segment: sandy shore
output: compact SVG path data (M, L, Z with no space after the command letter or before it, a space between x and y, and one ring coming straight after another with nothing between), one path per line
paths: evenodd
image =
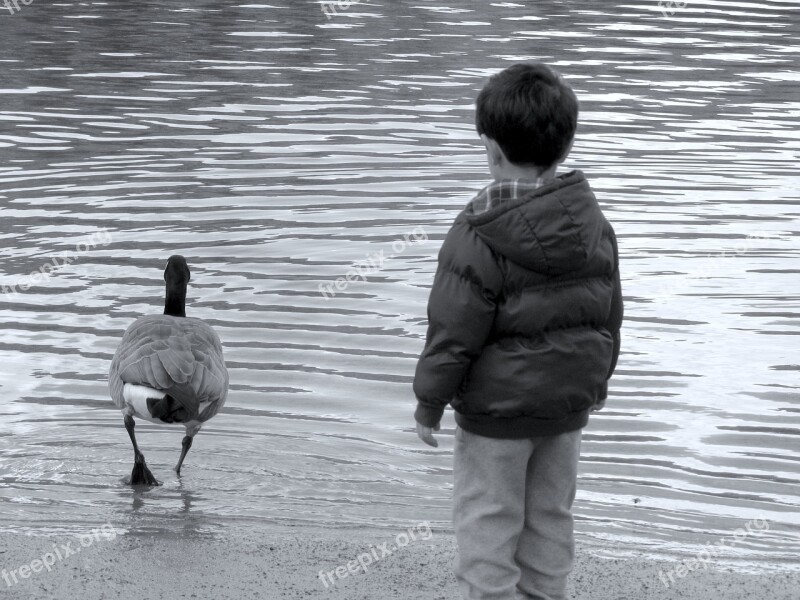
M201 535L116 533L103 531L82 540L74 535L40 536L0 533L0 586L2 599L123 599L140 600L184 598L217 599L327 598L333 600L460 600L451 568L455 553L455 540L450 532L417 532L417 539L400 548L405 539L395 530L317 530L235 524L216 534ZM800 595L800 572L749 574L711 564L708 570L692 571L666 588L658 573L676 569L677 562L600 558L581 547L571 581L569 598L573 600L653 600L666 599L715 600L796 600ZM22 578L19 568L24 565L40 572L24 570L28 577ZM34 560L53 561L49 571ZM367 565L366 573L357 561L360 555ZM78 551L67 557L65 546ZM19 583L13 582L12 569Z

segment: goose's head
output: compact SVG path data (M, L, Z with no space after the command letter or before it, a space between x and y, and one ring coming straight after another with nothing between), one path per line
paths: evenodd
M173 255L168 260L164 273L165 282L169 285L171 283L181 286L185 286L190 279L191 274L186 259L181 255Z
M186 259L180 255L173 255L169 259L164 272L164 279L166 283L166 297L164 314L175 316L185 317L185 305L187 285L190 279L191 274Z

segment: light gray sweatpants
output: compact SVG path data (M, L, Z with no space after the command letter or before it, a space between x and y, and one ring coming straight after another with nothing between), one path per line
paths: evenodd
M572 505L575 495L581 436L580 430L552 436L523 439L496 439L477 435L457 427L454 455L454 527L458 548L455 572L463 598L467 600L565 600L566 578L572 569L574 553Z

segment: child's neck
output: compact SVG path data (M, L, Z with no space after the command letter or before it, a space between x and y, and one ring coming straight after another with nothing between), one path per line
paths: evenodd
M537 182L537 185L543 185L554 178L557 168L557 164L543 170L537 167L531 167L505 162L504 164L496 166L492 173L495 181L514 179L533 181Z

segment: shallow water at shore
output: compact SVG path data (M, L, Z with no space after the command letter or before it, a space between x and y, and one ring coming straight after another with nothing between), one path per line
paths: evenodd
M679 551L725 537L756 517L770 521L770 531L744 540L729 554L752 560L793 561L800 543L800 403L797 350L800 315L797 263L800 99L796 58L800 12L790 2L758 1L728 11L715 2L693 2L666 18L653 1L601 6L596 2L482 3L479 9L403 0L356 4L327 20L317 3L239 4L176 1L34 4L0 20L3 78L0 91L0 285L13 286L55 257L56 272L44 282L0 298L0 530L56 532L100 525L210 533L230 520L398 527L426 519L445 527L450 518L452 414L446 415L438 451L423 446L413 433L411 380L425 332L425 306L439 245L458 210L488 179L472 123L472 101L487 75L517 59L540 58L565 72L581 100L581 127L567 168L585 171L619 239L626 306L622 353L605 410L585 430L576 528L589 541L642 551ZM198 436L180 482L169 469L179 454L182 429L140 424L136 429L152 469L165 485L142 495L120 484L133 458L120 416L109 401L105 374L121 333L136 316L160 310L164 259L175 252L186 255L193 270L189 311L213 324L222 338L232 379L228 405ZM319 290L379 254L383 264L332 294Z

